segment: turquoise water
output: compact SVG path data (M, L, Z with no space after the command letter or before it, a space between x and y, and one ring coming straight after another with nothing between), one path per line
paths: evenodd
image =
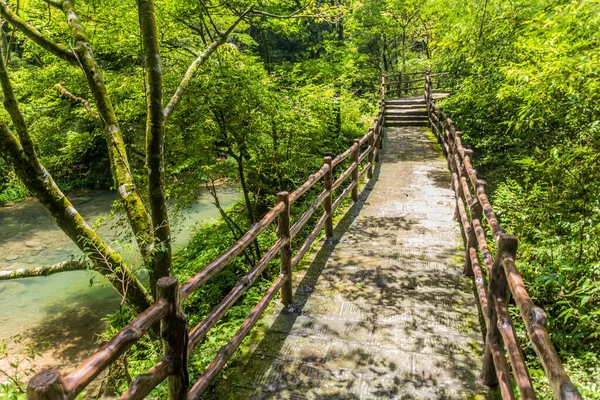
M47 277L31 278L0 282L0 342L17 335L36 340L43 338L50 343L64 341L60 354L43 354L48 363L77 361L82 352L95 347L93 336L102 330L101 318L118 309L120 298L113 289L105 284L102 277L97 273L81 271L56 274ZM57 226L36 200L27 200L10 207L0 208L0 270L19 268L28 268L57 263L69 259L70 254L79 254L78 249ZM100 234L116 248L122 248L126 240L117 241L120 229L116 217L108 217L113 203L116 199L116 193L108 191L84 191L69 194L69 198L90 224L100 217L108 221L99 228ZM209 193L203 193L192 207L176 219L173 227L175 251L185 246L198 223L216 218L219 214ZM224 206L232 204L240 196L237 188L223 188L219 190L220 203Z

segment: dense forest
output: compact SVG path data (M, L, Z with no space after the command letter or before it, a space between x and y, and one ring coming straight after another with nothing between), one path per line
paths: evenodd
M466 144L474 150L479 173L488 182L491 200L505 229L519 238L518 266L535 303L547 311L550 334L568 371L584 397L600 399L600 151L600 1L596 0L453 0L297 1L275 0L267 2L212 1L0 0L2 20L0 75L5 104L0 113L0 204L10 204L33 194L46 208L87 257L80 266L101 272L124 298L124 308L107 318L110 324L100 341L104 341L153 301L154 287L139 276L149 275L149 283L172 273L184 281L233 243L275 203L277 191L294 189L319 168L324 156L338 154L366 132L376 112L381 74L430 70L447 72L449 97L440 104L454 118ZM121 194L113 209L137 244L141 263L114 253L68 202L68 191L83 188L115 189ZM216 186L232 183L241 189L240 201L229 209L220 208L221 220L202 227L184 250L171 256L169 222L206 187L219 205ZM228 269L220 273L185 304L190 322L198 322L260 257L262 248L276 233L268 230ZM275 264L232 310L191 357L192 373L201 372L279 271ZM133 375L145 372L161 353L160 344L146 338L112 371L106 393L122 391ZM523 349L541 398L551 398L532 350L523 339ZM24 375L2 388L8 396L20 399ZM167 390L159 386L157 396Z

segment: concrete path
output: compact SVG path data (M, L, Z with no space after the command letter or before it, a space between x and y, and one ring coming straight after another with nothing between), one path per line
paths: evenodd
M209 398L224 399L478 399L475 382L481 365L482 337L471 280L461 275L463 259L459 229L453 218L455 204L448 171L440 150L424 127L388 128L382 160L374 180L363 191L361 198L338 225L333 243L324 244L305 269L295 272L295 299L291 310L282 310L281 306L264 318L260 336L250 339L255 345L225 370Z

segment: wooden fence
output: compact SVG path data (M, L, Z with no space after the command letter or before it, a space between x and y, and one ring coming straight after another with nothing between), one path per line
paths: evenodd
M525 325L528 337L541 363L556 399L567 400L583 399L567 375L546 330L546 315L542 309L534 305L515 266L517 238L507 234L499 223L486 194L485 187L486 182L478 178L477 173L472 164L472 150L465 148L461 139L462 133L456 130L454 123L442 109L437 106L432 94L431 74L427 73L425 77L425 95L430 127L442 146L452 177L452 183L456 198L456 216L460 223L466 251L464 274L473 277L486 328L485 346L481 381L488 386L498 385L503 399L515 399L510 370L522 399L530 400L536 398L508 308L509 296L513 297ZM492 237L494 246L488 245L486 229ZM491 247L496 249L493 256Z
M357 202L359 182L365 177L371 178L382 147L384 114L382 108L372 128L361 139L355 139L351 147L335 158L325 156L323 166L303 184L291 193L285 192L278 193L278 202L262 219L251 227L236 243L181 286L175 277L164 277L157 282L157 302L139 315L98 351L82 363L72 372L64 377L55 369L48 369L37 374L30 380L27 390L27 399L52 400L73 399L104 371L159 322L164 351L164 357L145 373L134 378L126 392L122 394L121 399L143 399L158 385L167 378L170 399L198 399L209 386L210 382L223 368L255 324L276 294L280 291L282 301L286 306L292 301L292 275L294 267L299 263L324 227L328 239L333 236L333 213L348 195ZM280 274L226 345L222 347L210 364L191 388L188 370L188 355L206 336L209 331L251 286L276 255L280 254ZM182 303L190 294L204 285L209 279L222 270L277 219L278 239L251 270L238 280L236 284L217 306L196 326L189 330L186 317L182 310ZM303 194L323 180L323 189L306 210L293 224L290 218L290 208ZM292 241L322 205L323 211L321 218L294 255L292 251ZM334 180L334 169L349 157L350 165ZM352 182L344 187L339 196L333 200L333 194L336 189L341 188L350 177Z
M387 74L382 75L381 84L381 99L384 100L389 97L396 98L409 95L422 94L425 81L426 72L414 72L408 73L403 72L399 73ZM435 79L431 79L431 84L436 88L435 91L438 91L448 86L450 82L446 79L451 75L445 72L440 72L436 73L429 73L429 77Z

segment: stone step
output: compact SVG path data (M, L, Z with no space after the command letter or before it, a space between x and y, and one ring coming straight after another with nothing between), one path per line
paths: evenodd
M395 109L387 108L385 112L385 117L392 116L398 116L398 115L402 116L406 115L417 116L422 116L427 117L427 110L422 108Z
M403 127L407 126L411 127L422 126L428 126L428 122L425 120L418 120L396 121L387 121L387 119L384 125L387 127Z
M386 104L386 109L411 109L418 108L416 109L422 108L426 108L426 104L424 103L400 103L396 104Z
M416 104L420 104L424 105L426 100L422 99L393 99L391 100L387 100L385 101L386 105L399 105Z
M420 120L427 121L427 114L423 115L405 114L399 114L389 115L389 114L385 116L385 120L388 121L395 121L416 120Z

